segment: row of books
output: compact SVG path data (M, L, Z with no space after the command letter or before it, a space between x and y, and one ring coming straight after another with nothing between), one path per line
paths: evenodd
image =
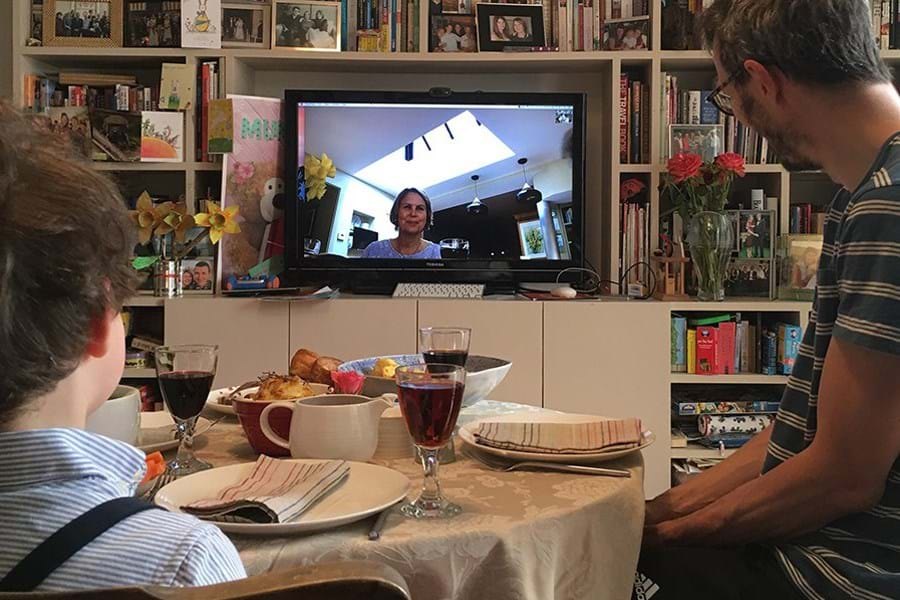
M210 101L223 97L220 88L219 74L220 68L218 60L203 61L199 66L196 89L197 95L197 104L200 108L198 123L195 133L196 138L195 149L195 160L202 162L213 162L213 156L208 152L209 106Z
M646 267L633 267L641 263L648 263L650 248L650 229L649 224L650 208L646 203L628 202L621 202L619 280L624 279L625 284L646 282Z
M812 203L800 203L796 204L792 204L789 209L789 234L824 234L824 226L826 215L824 212L814 212Z
M62 73L56 76L50 76L39 74L26 74L24 80L25 108L36 113L47 113L50 107L87 107L132 112L155 109L159 100L159 88L155 86L145 86L137 84L133 77L128 76L115 78L113 83L103 83L87 73L83 77ZM88 79L92 83L85 83ZM62 82L74 82L68 84Z
M349 34L344 49L348 51L371 52L418 52L420 32L420 0L346 0L347 30Z
M549 29L548 41L549 45L562 51L589 51L604 50L619 51L650 50L650 33L649 0L543 0L544 12L549 14L550 18L545 20Z
M619 98L619 134L620 164L646 164L650 162L650 85L623 72L620 79Z
M879 48L883 50L900 48L900 0L868 0L872 16L873 28Z
M759 323L754 325L748 320L742 320L740 315L727 314L689 320L681 315L673 315L671 326L671 372L704 375L730 375L742 373L759 373L767 375L790 375L798 353L801 339L801 330L799 326L785 323L777 323L770 326Z

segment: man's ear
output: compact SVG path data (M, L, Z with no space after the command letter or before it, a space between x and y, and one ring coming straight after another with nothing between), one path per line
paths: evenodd
M784 80L782 73L775 67L768 67L755 60L749 59L744 61L744 69L748 73L750 80L747 85L755 85L757 93L760 98L777 104L783 100Z
M106 355L109 350L109 336L111 328L114 326L114 320L121 318L120 314L112 310L108 310L92 320L90 328L90 337L87 345L85 349L85 353L88 357L95 358L101 358Z

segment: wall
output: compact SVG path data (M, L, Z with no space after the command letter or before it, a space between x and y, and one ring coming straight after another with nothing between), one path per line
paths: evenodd
M12 24L12 2L7 0L0 3L0 98L12 97L12 49L13 45Z
M393 198L342 171L338 171L336 177L331 180L331 184L341 189L340 197L337 204L336 215L331 230L327 247L330 254L347 255L351 241L348 235L352 228L352 215L355 211L374 217L372 229L378 231L380 239L393 238L396 231L389 219L390 210L393 203Z

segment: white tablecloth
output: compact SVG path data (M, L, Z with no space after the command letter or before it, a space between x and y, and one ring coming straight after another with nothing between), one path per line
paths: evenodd
M440 478L445 495L463 507L463 514L447 521L414 521L395 511L388 518L380 541L374 543L367 538L372 518L325 533L293 537L258 537L232 536L249 574L326 561L357 559L381 561L397 569L406 578L415 600L471 599L514 600L628 600L640 546L644 506L642 457L637 453L609 465L631 469L633 475L630 479L529 471L506 473L492 471L464 457L440 468ZM216 466L256 459L236 421L222 422L197 443L198 455ZM485 415L535 409L516 405L483 402L467 410L461 422ZM417 488L422 482L421 467L410 459L383 463L405 473Z

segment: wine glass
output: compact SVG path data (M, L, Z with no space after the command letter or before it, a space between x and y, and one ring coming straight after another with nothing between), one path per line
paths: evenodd
M165 404L175 420L180 441L176 458L168 464L168 470L175 478L211 468L211 465L196 458L193 452L193 435L197 419L207 400L216 373L217 363L218 347L213 345L181 345L179 346L160 346L155 351L156 371Z
M424 327L419 330L420 347L425 363L430 364L448 364L457 365L464 368L468 355L471 333L471 329L458 327Z
M412 518L447 518L459 514L463 509L442 497L438 476L439 452L451 439L462 403L466 374L465 369L457 365L433 363L399 367L396 372L400 408L410 434L417 448L424 471L424 482L421 494L416 500L401 507L401 512Z

